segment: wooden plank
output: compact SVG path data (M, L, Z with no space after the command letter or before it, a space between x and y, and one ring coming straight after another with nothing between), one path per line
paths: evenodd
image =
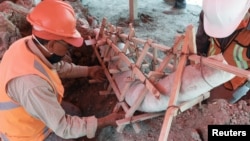
M144 90L140 92L139 96L136 100L134 104L126 111L125 118L132 117L134 113L138 108L143 100L144 100L145 96L148 91L147 89L142 89ZM120 131L122 131L124 129L125 125L125 124L121 125L120 125L118 129ZM141 130L135 129L136 133L139 133L140 131Z
M159 141L167 141L168 136L170 129L173 118L175 114L175 110L174 107L171 106L176 105L176 101L177 101L181 84L181 81L184 68L186 65L187 60L188 46L188 38L186 35L183 46L182 47L182 53L184 53L180 56L180 60L177 68L175 73L174 80L173 84L174 84L171 90L171 92L169 101L168 105L169 109L166 112L160 134Z
M166 77L165 73L157 71L150 71L148 75L149 80L154 84L155 84L155 82L161 78L163 78L165 75Z
M146 54L147 53L150 46L153 41L152 39L148 39L146 43L145 42L143 50L138 59L136 63L136 66L140 68L141 65L144 58L145 58Z
M118 126L123 125L134 123L140 121L146 120L150 118L153 118L164 115L166 113L164 112L160 112L158 113L150 113L142 114L131 117L126 118L118 120L116 122ZM210 97L210 92L207 92L194 99L186 102L184 102L179 105L175 107L172 107L176 109L175 110L174 115L176 116L178 114L178 110L182 112L187 111L185 110L189 109L199 103L205 100Z
M154 57L154 55L152 53L148 52L147 53L147 57L151 58L152 60ZM158 64L160 64L163 60L160 58L156 58L157 65ZM167 64L166 68L172 69L173 67L173 65L171 64ZM142 48L138 48L140 52L141 51L144 50ZM157 49L156 48L156 50L157 50Z
M147 92L149 91L147 89L143 89L140 93L138 98L137 98L135 102L131 107L126 113L125 117L131 117L141 104L145 97Z
M189 109L195 105L202 102L203 101L210 97L210 92L207 92L203 94L192 100L185 102L181 103L179 107L179 109L178 108L175 110L179 110L181 111L182 112L187 110L188 109ZM178 111L176 111L176 114L173 115L176 116Z
M190 24L187 28L187 30L189 30L188 34L190 35L188 35L189 39L189 46L188 44L189 50L189 54L197 54L197 48L196 44L195 31L194 27L191 25ZM198 62L192 61L190 61L191 64L195 64Z
M135 44L144 44L148 41L146 40L144 40L139 38L133 37L131 38L129 35L125 34L119 34L119 37L124 39L126 40L130 39L129 40ZM166 52L172 48L167 46L166 46L155 43L151 43L151 47L152 47L156 50L157 50L161 51ZM153 59L154 57L154 55L149 52L147 52L147 56ZM155 59L157 60L157 62L161 63L162 61L163 60L159 58ZM171 69L174 67L170 64L168 64L167 67ZM141 48L138 49L141 51L143 51L143 49ZM127 45L127 40L126 43Z
M123 47L122 52L126 54L126 53L128 49L129 47L130 49L130 39L132 39L135 35L135 31L132 25L133 24L129 24L129 32L127 40L126 40L124 48Z
M109 81L110 85L112 86L113 90L115 93L118 100L121 101L120 95L121 95L120 91L119 91L118 87L111 76L104 63L101 58L99 53L97 47L94 47L94 50L96 54L98 60L104 70L104 72L106 76Z
M163 61L164 62L161 62L159 66L156 70L156 71L161 72L165 71L164 70L168 65L171 60L172 58L173 60L174 54L170 54L164 58Z
M216 69L223 70L230 73L234 74L240 77L244 77L248 78L249 81L250 79L250 71L238 68L239 67L228 65L229 64L225 64L221 62L214 59L201 56L195 55L191 55L190 54L189 59L197 62L203 61L201 63L205 65L209 66Z
M112 48L115 52L119 54L120 57L124 62L125 63L129 66L131 66L131 70L133 71L133 75L134 73L140 80L141 81L145 83L150 92L154 94L155 96L159 96L160 94L160 93L148 79L135 64L130 61L125 54L121 52L119 48L114 44L112 42L110 39L107 39L108 44L110 44Z
M131 62L123 52L113 43L112 42L110 39L105 40L107 41L107 42L116 54L118 54L123 61L125 61L125 62L128 66L132 63Z
M167 139L171 125L173 118L175 114L175 112L174 107L170 107L172 106L172 105L176 105L176 102L178 98L178 95L181 83L181 78L184 66L186 65L186 61L187 57L185 54L184 56L182 56L175 75L173 84L175 84L171 90L171 95L169 100L169 104L168 104L170 108L167 110L165 116L161 130L160 137L159 136L159 141L167 141Z
M130 69L128 67L118 68L118 66L116 70L116 68L109 69L109 72L112 74L120 73L125 71L129 71Z
M172 48L173 49L173 53L176 55L179 55L181 48L183 44L183 39L184 41L185 37L184 35L180 35L176 37L175 42Z
M186 30L190 30L186 33L188 33L189 41L188 48L189 46L189 53L192 54L197 54L196 40L195 35L195 27L194 29L193 25L188 25L186 29Z
M155 48L153 48L153 57L152 62L154 64L152 64L154 72L158 67L158 60L157 62L158 54L158 50Z
M132 123L132 125L134 129L136 132L137 133L139 133L141 129L140 128L138 124L139 123ZM128 105L124 102L123 102L120 104L124 111L127 112L129 109ZM125 125L121 125L117 127L117 132L122 133L123 130Z
M133 42L135 44L144 44L148 41L147 40L139 39L141 38L136 38L136 37L125 34L119 34L119 38L120 37L126 40L127 40L125 44L125 49L126 47L125 51L126 50L128 45L128 41ZM156 50L157 50L161 51L166 52L172 48L167 46L166 46L155 43L151 43L151 47L152 47ZM147 56L151 58L154 58L154 55L149 52L147 52ZM162 62L162 59L158 58L156 58L159 63ZM169 63L167 67L172 68L174 67L170 64ZM141 48L137 48L141 51L144 49ZM134 30L133 31L134 33Z
M126 118L118 120L116 122L118 126L123 125L134 123L140 121L146 120L152 118L153 118L164 115L165 112L161 112L157 113L147 113L138 115L131 117Z
M96 34L96 40L100 39L98 38L103 38L105 33L104 32L107 21L106 17L105 19L104 17L100 26L100 30L98 34Z
M127 91L130 87L131 83L131 80L130 82L126 82L122 90L121 91L121 99L124 100L125 96L125 95Z
M104 97L104 95L115 94L114 92L110 91L106 90L108 91L99 91L99 95L103 95Z
M139 68L135 67L133 67L133 70L136 75L140 81L144 83L148 90L158 98L160 96L160 92L156 88L152 82L141 72Z
M102 95L115 94L112 89L112 86L109 84L106 90L107 91L99 91L99 94Z
M155 43L152 43L151 46L158 49L159 50L164 51L164 52L172 48L172 47L167 46ZM146 40L134 37L130 39L130 41L140 44L144 44L148 41ZM121 39L122 38L127 40L128 39L128 35L126 34L120 34L118 35Z
M109 42L112 40L108 39L107 41L108 41L112 48L116 53L117 55L118 53L119 58L123 61L125 60L127 65L130 66L131 62L127 57L125 54L130 45L129 46L130 42L129 44L130 41L128 40L126 41L125 48L121 50L122 49L119 49L113 42ZM125 96L126 93L132 82L133 81L129 81L125 83L125 85L121 91L121 95L120 98L122 100L124 100ZM132 38L134 35L134 27L133 29L131 23L130 25L130 30L128 39ZM134 79L134 75L132 74L131 76L131 80L133 80Z
M132 22L133 23L136 18L137 20L138 15L137 8L137 0L129 0L129 12L130 22Z

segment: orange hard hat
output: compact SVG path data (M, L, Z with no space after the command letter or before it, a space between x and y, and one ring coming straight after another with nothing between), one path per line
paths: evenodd
M81 46L83 42L83 38L82 38L80 33L77 31L76 26L76 18L74 10L71 5L63 1L59 0L43 0L35 7L32 10L27 16L26 19L30 22L33 27L33 34L41 38L49 40L63 40L68 43L72 45L77 47Z

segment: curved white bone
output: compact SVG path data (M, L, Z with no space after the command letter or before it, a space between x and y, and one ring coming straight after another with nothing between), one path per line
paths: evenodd
M184 69L182 78L181 87L179 93L177 104L197 98L197 97L226 82L236 76L230 73L203 65L199 64L194 65L187 65ZM160 90L161 94L160 98L156 98L153 94L148 91L144 99L141 104L137 110L145 112L157 112L166 110L168 104L172 86L174 85L173 82L175 75L175 71L169 75L161 79L156 83L156 87ZM125 100L130 106L134 105L141 92L145 89L147 89L145 85L141 81L137 80L132 83L128 89L125 94ZM131 76L132 71L130 70L125 72L117 73L113 74L113 77L120 91L126 84L126 78ZM113 65L121 67L121 66L126 67L126 64L118 60L119 61L109 62L109 68ZM220 54L215 56L210 57L227 64L222 55Z

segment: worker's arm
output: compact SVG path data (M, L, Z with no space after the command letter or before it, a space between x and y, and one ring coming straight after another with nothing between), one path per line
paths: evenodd
M60 62L53 65L57 71L60 77L63 78L71 78L84 77L88 77L88 71L89 73L88 66L84 66L76 65L72 63L69 63L64 61L60 61Z
M81 117L66 115L60 104L57 100L56 96L53 92L53 90L49 84L43 79L38 76L34 75L26 75L28 76L23 76L15 79L10 82L7 87L9 96L15 101L19 103L24 107L29 114L43 121L46 125L48 127L52 130L59 136L63 138L76 138L87 135L89 137L94 137L97 127L97 120L94 116L88 117Z
M101 66L85 66L75 65L75 64L62 61L61 62L54 64L54 66L56 69L58 73L61 78L71 78L86 77L90 77L97 80L97 81L101 82L105 80L106 79L105 76L103 69L102 70Z

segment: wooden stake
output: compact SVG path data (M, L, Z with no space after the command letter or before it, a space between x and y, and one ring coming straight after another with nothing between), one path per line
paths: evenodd
M149 90L145 89L139 94L139 96L136 100L134 104L126 111L125 118L128 118L131 117L131 119L134 113L138 108L142 102L145 97L145 96L148 91ZM125 126L126 125L121 125L116 129L119 131L123 130ZM137 134L138 132L139 134L140 130L135 130Z
M178 66L176 70L173 84L174 84L171 90L170 99L169 98L168 108L165 115L164 120L161 131L159 139L159 141L167 141L168 136L170 129L172 121L176 111L174 107L171 107L175 105L176 105L176 101L177 101L181 84L181 81L184 68L186 64L187 59L188 47L188 37L185 37L184 45L182 46L182 50L183 54L180 56L180 60Z
M137 19L138 12L137 11L137 0L129 0L129 8L130 22L133 23L135 19Z
M166 113L164 112L161 112L157 113L147 113L126 118L118 120L116 122L118 126L125 125L137 122L137 121L141 121L146 120L150 118L152 118L164 115ZM205 93L194 99L189 101L184 102L179 105L175 107L172 108L175 108L175 111L174 115L176 116L178 113L178 109L181 112L183 112L201 102L205 100L210 97L210 93L208 92Z
M188 34L189 40L189 47L188 45L189 49L189 53L192 54L197 54L196 40L195 35L195 30L193 26L191 25L190 25L185 29L190 31L188 31L189 36ZM195 64L198 62L192 61L191 62L190 60L191 64Z

